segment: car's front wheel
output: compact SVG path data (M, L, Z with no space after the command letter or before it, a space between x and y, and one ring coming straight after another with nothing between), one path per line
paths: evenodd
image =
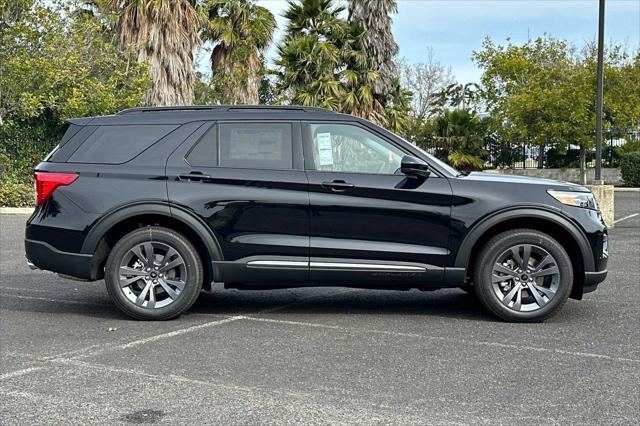
M122 237L113 247L105 265L105 280L107 290L117 307L133 318L144 320L163 320L176 317L191 307L196 300L202 287L203 269L198 253L191 243L182 235L170 229L159 227L144 227L136 230Z
M539 231L527 229L516 229L497 235L488 241L477 256L474 269L474 287L479 300L490 311L502 319L519 322L539 322L553 316L565 303L570 295L573 283L573 271L570 259L565 249L552 237Z

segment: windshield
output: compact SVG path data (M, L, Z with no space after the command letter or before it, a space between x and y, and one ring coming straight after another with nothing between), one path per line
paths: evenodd
M460 175L460 172L454 168L440 160L434 156L430 154L423 149L416 145L411 144L432 161L436 163L443 169L447 172L451 174L452 176L456 176Z

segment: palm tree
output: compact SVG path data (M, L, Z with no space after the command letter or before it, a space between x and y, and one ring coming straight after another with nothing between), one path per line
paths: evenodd
M365 30L362 42L364 50L370 61L371 69L377 72L379 77L373 82L373 94L384 102L393 88L393 81L397 76L397 69L394 59L398 52L399 48L393 37L391 30L392 21L389 15L397 12L396 0L349 0L349 20L357 23Z
M148 64L151 86L144 98L144 104L152 106L179 105L188 105L193 103L193 89L195 73L193 51L200 43L198 32L200 20L195 7L195 0L107 0L107 7L118 15L118 20L116 28L121 48L125 50L131 49L137 56L137 60Z
M262 65L260 58L261 53L267 48L272 39L273 33L276 27L276 20L269 10L256 4L251 0L208 0L204 6L208 15L208 20L202 33L202 37L213 42L214 46L211 56L212 78L213 84L221 96L223 103L258 104Z
M465 170L476 170L481 169L484 165L483 157L486 157L486 152L483 148L483 124L480 118L475 112L464 109L458 109L450 110L446 109L435 119L435 133L434 138L439 148L439 154L455 167Z
M384 118L381 105L373 94L372 84L378 77L377 71L372 70L362 44L364 32L360 24L348 22L340 17L345 8L335 5L333 0L302 0L298 3L290 2L284 16L289 20L283 42L278 48L278 57L275 64L279 67L278 78L278 88L286 101L309 106L319 106L360 116L384 125Z

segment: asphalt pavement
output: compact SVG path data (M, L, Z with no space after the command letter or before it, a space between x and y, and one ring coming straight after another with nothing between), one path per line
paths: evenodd
M140 322L127 319L111 303L102 282L88 283L71 281L47 272L29 270L24 261L23 236L26 215L0 215L0 425L57 423L64 424L370 424L640 424L640 215L621 220L610 233L610 275L597 291L578 301L570 300L558 315L542 324L511 324L497 321L479 307L474 298L456 289L427 292L370 291L340 288L257 291L224 290L216 287L212 293L204 293L189 313L169 322ZM616 215L618 219L640 212L640 192L616 192Z

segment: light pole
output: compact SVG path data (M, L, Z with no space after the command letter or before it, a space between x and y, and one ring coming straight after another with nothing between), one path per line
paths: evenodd
M596 128L596 148L595 171L595 183L601 183L602 138L603 95L604 65L604 32L605 10L605 0L599 0L599 13L598 36L597 80L597 89L596 112L597 117Z

